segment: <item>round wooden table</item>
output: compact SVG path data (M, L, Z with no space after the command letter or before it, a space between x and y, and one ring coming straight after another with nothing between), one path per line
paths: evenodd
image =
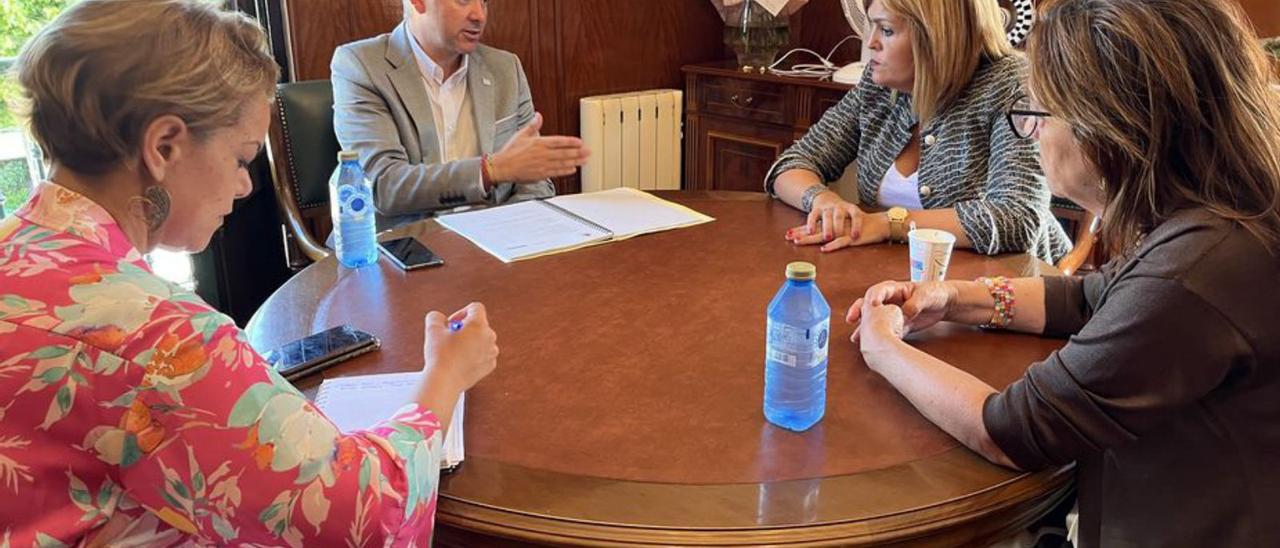
M264 304L249 324L250 342L260 350L345 322L381 337L383 349L323 372L326 377L418 370L422 365L423 317L429 310L454 311L473 301L485 302L502 351L497 370L468 393L465 420L466 461L458 472L441 479L437 543L463 545L528 543L587 545L834 545L896 543L955 546L987 542L1011 534L1046 513L1069 493L1071 468L1021 474L988 463L927 421L883 379L865 367L842 318L849 304L875 282L909 275L905 245L881 245L823 254L813 247L794 247L783 239L784 230L803 222L803 214L755 193L668 192L658 194L717 218L714 222L506 265L431 220L396 231L416 236L444 258L445 266L404 273L384 259L374 268L342 270L331 257L297 274ZM797 259L817 264L817 282L833 309L826 418L808 432L794 433L769 425L762 416L765 308L784 279L784 265ZM1061 346L1062 341L944 325L909 337L912 343L1000 388L1019 378L1029 364ZM1051 266L1025 255L991 258L957 250L949 274L955 280L985 275L1036 275L1053 273ZM318 376L297 383L303 390L315 390Z

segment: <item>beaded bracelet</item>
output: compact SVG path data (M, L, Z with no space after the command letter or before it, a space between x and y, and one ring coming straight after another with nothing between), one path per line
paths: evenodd
M1008 327L1013 321L1015 310L1015 296L1010 280L1002 276L994 277L981 277L976 280L986 286L994 300L994 309L992 319L980 327L992 329L1003 329Z

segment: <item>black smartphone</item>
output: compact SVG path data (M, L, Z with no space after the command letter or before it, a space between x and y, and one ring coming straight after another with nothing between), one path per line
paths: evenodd
M347 325L341 325L288 343L265 354L264 358L286 379L293 380L379 348L381 342L372 335Z
M405 237L378 243L381 250L402 270L406 271L431 266L436 266L444 264L443 259L413 237Z

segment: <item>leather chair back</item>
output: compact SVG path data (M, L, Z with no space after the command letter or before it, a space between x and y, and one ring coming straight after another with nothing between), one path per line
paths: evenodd
M337 163L337 154L340 149L333 128L333 94L328 79L278 84L268 147L268 154L272 169L273 182L286 230L286 238L290 240L290 265L296 267L305 266L307 260L317 261L332 253L323 244L332 228L329 210L328 180ZM306 258L298 257L298 250Z

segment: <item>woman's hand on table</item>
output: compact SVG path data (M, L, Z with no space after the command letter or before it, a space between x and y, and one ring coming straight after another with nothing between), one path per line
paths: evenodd
M894 305L900 307L906 333L927 329L945 318L955 300L956 289L945 282L925 282L921 283L909 282L887 281L871 286L862 298L856 300L847 312L846 321L855 327L851 340L857 344L862 332L861 325L867 322L866 314L869 308L884 305Z
M861 351L868 366L875 370L879 361L873 358L876 354L891 352L893 345L899 344L908 331L902 309L895 304L872 304L864 300L860 315L861 319L851 339L859 343Z
M881 214L866 214L857 205L844 200L833 191L826 191L819 195L814 201L805 225L795 227L787 231L785 238L796 245L822 245L821 251L828 252L852 246L865 245L886 241L889 236L889 228L887 218Z

